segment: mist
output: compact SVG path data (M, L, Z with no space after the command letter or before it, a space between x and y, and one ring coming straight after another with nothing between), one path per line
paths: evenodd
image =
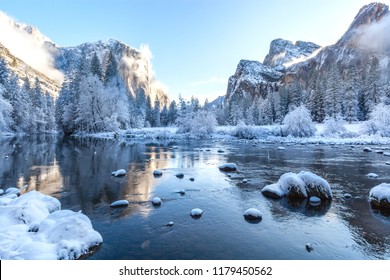
M387 54L390 52L390 38L388 35L390 28L390 16L388 15L384 17L378 22L372 23L369 25L359 28L356 32L358 40L357 42L361 48L368 50L382 53Z
M0 11L0 26L1 30L0 35L0 43L4 45L12 54L25 62L25 63L59 83L62 83L64 77L63 73L54 67L54 59L51 53L45 48L44 43L46 41L52 42L48 38L44 37L39 31L33 28L32 34L30 34L23 28L24 24L16 24L14 19L13 19L4 13Z

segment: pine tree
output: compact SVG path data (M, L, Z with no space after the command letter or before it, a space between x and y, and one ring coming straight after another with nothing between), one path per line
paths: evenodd
M118 73L118 65L114 55L113 54L110 49L107 56L105 71L104 74L104 84L106 85L110 82L111 82L116 79L119 80Z
M381 74L378 59L374 56L371 61L370 68L368 75L366 79L366 83L364 89L363 106L363 110L364 118L367 119L369 114L370 114L375 106L381 102L384 95L384 86L381 80Z
M336 118L339 114L340 116L342 111L341 102L341 94L342 90L341 85L341 79L337 69L334 65L329 71L329 75L327 80L326 97L326 108L327 116Z
M101 64L98 57L97 56L96 52L95 52L92 58L90 65L90 72L94 75L95 75L101 80L103 80L103 74L101 66Z
M360 87L359 79L357 69L355 65L352 65L347 74L347 84L344 99L344 112L345 120L349 122L350 123L357 120L358 118L358 94Z
M154 103L154 107L152 113L152 126L156 127L160 127L161 125L161 117L160 106L160 102L157 96Z
M167 125L170 125L175 124L178 112L176 102L174 99L170 104L169 107L168 114L168 118Z

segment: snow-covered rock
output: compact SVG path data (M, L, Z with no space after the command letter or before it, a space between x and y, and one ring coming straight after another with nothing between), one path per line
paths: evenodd
M303 61L320 47L320 46L310 42L297 41L294 45L291 41L280 39L281 38L271 41L270 48L269 52L265 58L263 63L268 66L282 69L290 64L294 63L296 61Z
M88 217L80 212L75 212L68 210L60 210L61 204L56 198L42 194L36 191L30 191L20 196L10 200L8 204L0 206L0 218L1 222L0 233L0 259L25 259L29 260L38 259L44 260L53 259L76 259L87 253L95 246L99 245L103 240L100 234L93 229L91 222Z
M190 214L193 218L194 217L198 218L202 216L203 212L203 210L199 208L195 208L191 210Z
M180 172L178 173L176 173L175 176L180 179L184 178L184 174Z
M352 195L348 193L346 193L342 196L346 199L351 199L352 197Z
M290 172L283 174L280 178L277 183L272 184L265 186L262 190L263 194L274 198L278 198L284 196L295 198L305 198L309 197L316 196L321 199L332 199L332 192L329 184L326 180L319 176L309 171L302 171L298 174Z
M373 150L369 147L364 147L363 150L365 152L372 152Z
M390 210L390 184L388 183L381 183L381 184L374 187L370 190L369 195L369 200L371 204L374 208L377 208L386 210Z
M386 156L390 156L390 153L388 152L384 152L383 155Z
M126 171L124 169L121 169L114 171L110 174L113 176L117 177L121 176L125 176L126 175Z
M369 178L377 178L378 176L378 174L374 173L368 173L367 176Z
M191 177L188 179L193 182L194 180L195 182L195 178Z
M237 165L234 163L225 163L227 164L223 164L219 166L219 168L221 171L230 172L237 171Z
M8 187L5 191L5 194L15 194L19 195L20 194L20 190L19 188L11 187L9 189Z
M252 220L258 220L262 219L262 214L258 209L254 208L250 208L245 211L244 212L243 217L244 215L245 219Z
M171 220L167 225L167 226L172 227L174 224L173 220L172 222Z
M156 176L162 176L162 174L163 174L161 170L159 170L157 169L153 171L153 175Z
M242 183L248 183L248 179L244 179L243 178Z
M276 149L281 150L285 150L286 148L282 146L280 146Z
M309 202L310 204L315 206L321 204L321 200L320 198L315 196L311 196L309 199Z
M125 207L129 205L129 201L125 200L116 200L118 201L114 201L113 204L112 202L110 206L113 207Z
M385 162L386 165L390 165L390 161L386 161L388 162Z
M161 198L157 197L153 197L151 200L152 204L157 206L161 205L162 201Z
M4 194L4 190L2 189L0 189L0 196Z

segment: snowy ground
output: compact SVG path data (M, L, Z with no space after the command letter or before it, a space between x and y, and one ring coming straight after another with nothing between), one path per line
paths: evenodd
M10 188L0 195L0 259L6 260L9 259L28 260L39 259L43 260L70 259L76 259L89 252L90 249L98 245L103 241L101 235L93 229L90 219L80 212L75 212L68 210L61 210L61 204L56 198L42 194L36 191L31 191L19 196L19 190L15 188Z
M341 134L325 134L325 128L324 124L316 124L316 132L314 136L305 138L299 138L288 136L287 137L281 136L281 126L277 125L269 126L245 126L243 129L235 126L220 126L216 128L216 132L212 134L200 135L187 133L181 134L176 132L178 128L174 127L144 128L125 131L118 134L111 133L89 134L79 135L82 137L88 137L110 139L135 140L133 141L156 140L188 140L200 139L223 140L233 141L242 139L249 140L256 142L276 143L319 144L342 144L371 145L390 144L390 138L377 135L368 135L364 133L364 122L357 122L359 123L344 124L345 132Z

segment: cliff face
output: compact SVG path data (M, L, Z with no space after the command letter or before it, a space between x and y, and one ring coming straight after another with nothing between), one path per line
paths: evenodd
M130 93L134 96L142 90L146 95L151 97L152 101L157 97L165 105L168 101L168 96L161 83L155 78L150 60L150 51L146 48L136 49L116 40L112 40L87 43L74 47L61 47L42 34L38 29L29 25L16 22L5 14L0 12L0 28L2 31L0 34L0 57L6 61L11 71L23 81L27 76L33 82L37 77L43 90L47 91L54 97L58 96L65 75L73 73L77 69L81 55L85 55L89 61L96 52L104 68L104 62L110 50L113 53L118 63L118 70Z
M306 89L320 77L327 77L331 68L336 65L343 79L352 65L357 68L359 76L362 80L367 74L367 66L374 57L378 59L383 75L383 79L387 84L390 80L390 38L387 34L390 27L389 9L387 5L379 3L372 3L361 8L346 32L334 45L322 48L313 43L298 41L294 44L288 40L278 39L271 41L269 54L265 58L263 63L253 61L249 62L243 60L238 64L236 72L229 80L225 101L225 105L229 105L232 96L237 93L243 94L262 95L261 88L268 85L267 93L274 91L279 86L295 82L299 84L302 89ZM276 86L268 86L276 83Z

